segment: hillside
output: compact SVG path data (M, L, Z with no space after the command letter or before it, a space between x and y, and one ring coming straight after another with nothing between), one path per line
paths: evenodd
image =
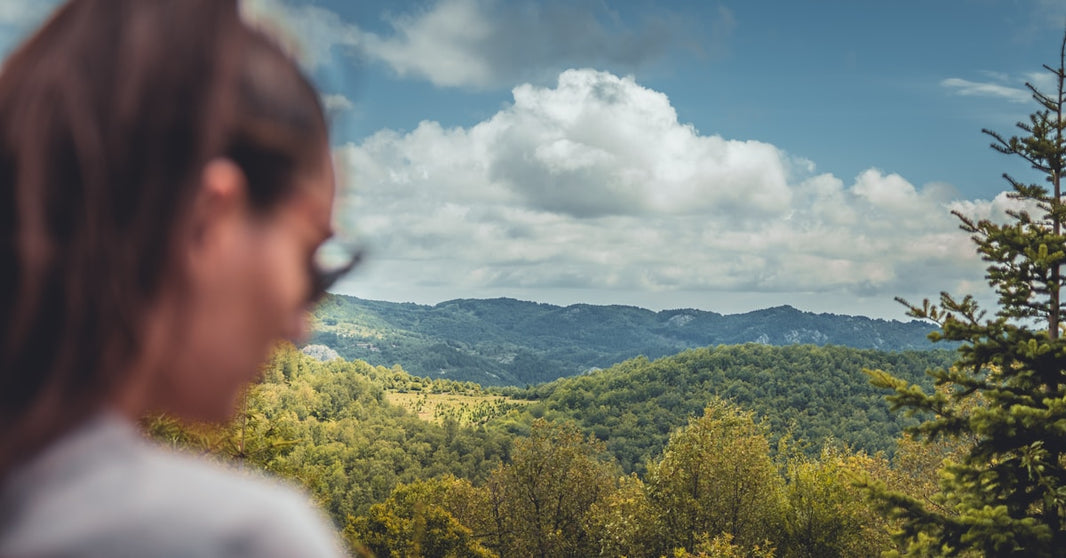
M701 412L715 398L727 399L765 419L774 438L789 433L794 442L799 441L809 453L816 454L827 440L845 444L851 448L872 453L883 451L891 455L906 419L890 410L883 391L871 385L863 369L880 369L930 389L932 381L925 371L950 366L956 353L948 350L889 352L832 346L795 345L782 347L751 344L694 349L653 361L637 358L596 372L523 389L505 388L505 392L520 399L537 400L522 411L557 421L572 421L605 442L625 470L643 472L644 464L661 451L670 432Z
M804 312L786 305L732 316L692 309L654 311L628 306L602 306L579 304L565 307L510 299L458 299L431 306L366 300L332 294L316 309L311 343L329 346L346 359L361 359L373 365L391 366L398 363L411 374L476 382L483 385L532 385L601 368L638 356L654 359L692 348L749 343L772 345L813 344L893 351L933 349L926 336L934 328L929 323L890 321L862 317Z
M933 469L897 469L883 456L869 456L864 451L894 451L902 420L888 411L882 394L872 387L861 369L879 368L929 385L923 371L950 363L951 351L890 352L804 345L781 347L752 344L694 349L654 361L638 358L589 374L524 389L512 387L487 390L476 385L407 375L403 370L334 359L323 362L283 344L265 368L263 381L250 389L237 419L227 425L194 425L187 428L166 417L146 417L145 428L159 441L284 475L303 485L330 516L354 549L370 546L381 556L393 554L409 526L414 535L470 540L499 549L502 556L538 555L509 547L503 533L530 532L543 515L507 508L524 488L566 481L551 499L583 514L594 507L582 496L599 493L599 520L567 522L594 548L622 545L605 555L660 556L669 551L660 531L616 531L608 526L655 524L655 517L689 516L690 510L668 496L675 486L691 492L690 477L661 475L674 459L692 459L716 472L705 479L740 479L786 500L755 499L755 509L772 511L777 519L763 522L783 529L765 534L782 549L780 556L870 556L887 548L885 522L875 522L872 532L883 534L866 550L833 553L795 538L787 526L810 515L813 500L826 513L877 517L856 498L850 475L870 473L887 482L903 479L906 487L921 488L936 479ZM407 515L441 504L450 508L434 511L433 530L422 529ZM851 521L831 532L867 540ZM925 462L938 463L939 449L917 455L913 443L906 447ZM711 499L734 492L714 485L705 490ZM672 540L689 536L691 529L682 526ZM753 462L761 463L761 475L751 476ZM598 555L589 549L567 555ZM633 549L654 549L654 553L634 554ZM459 551L450 555L489 556ZM818 452L828 440L831 450Z

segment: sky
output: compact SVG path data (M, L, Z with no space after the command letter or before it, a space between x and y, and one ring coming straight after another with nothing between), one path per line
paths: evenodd
M1024 83L1047 87L1052 82L1041 64L1056 64L1066 22L1065 0L738 1L448 0L419 1L249 0L242 6L249 18L280 35L319 88L331 121L334 161L342 183L334 217L340 235L368 246L368 262L336 287L338 292L371 299L429 304L457 298L509 297L557 304L623 304L653 309L696 308L729 314L785 304L809 311L907 319L897 295L916 302L944 291L986 297L982 265L951 211L997 220L1010 205L1001 174L1036 180L1022 162L991 151L984 127L1007 134L1035 108ZM7 53L49 13L54 1L0 0L0 52Z

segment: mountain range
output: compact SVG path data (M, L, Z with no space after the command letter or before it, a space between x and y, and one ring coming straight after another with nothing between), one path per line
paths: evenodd
M567 307L505 298L487 299L460 299L427 305L366 300L345 295L330 295L315 309L310 344L327 346L346 359L360 359L375 365L399 365L410 374L490 385L530 385L589 372L640 355L653 359L698 347L752 343L768 345L835 345L891 351L945 348L928 342L927 335L937 327L931 323L913 320L907 322L801 311L788 305L732 315L693 309L654 311L631 306L575 304Z

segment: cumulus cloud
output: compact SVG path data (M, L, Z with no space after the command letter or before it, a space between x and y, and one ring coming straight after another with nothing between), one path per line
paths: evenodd
M686 24L682 20L646 19L633 27L624 23L603 4L592 0L566 1L440 0L413 11L388 16L389 33L373 33L339 17L336 13L314 5L298 5L285 0L246 0L245 5L250 17L285 28L292 36L301 37L305 64L314 68L324 64L337 52L387 64L398 76L426 80L443 87L487 88L552 78L560 69L575 65L591 65L630 72L661 56L682 34ZM731 13L723 7L711 31L721 43L735 24Z
M956 209L981 215L1001 215L1009 200L954 202L955 191L943 183L917 186L898 175L873 168L846 182L767 143L702 134L679 120L666 95L641 86L632 78L587 69L562 72L555 87L518 86L512 104L472 127L447 128L425 121L408 134L384 130L359 143L338 147L336 155L358 186L356 195L345 199L343 211L375 247L379 275L366 279L419 288L449 284L454 292L528 292L532 289L595 289L643 292L847 293L886 298L919 290L932 293L981 278L981 265L950 211Z

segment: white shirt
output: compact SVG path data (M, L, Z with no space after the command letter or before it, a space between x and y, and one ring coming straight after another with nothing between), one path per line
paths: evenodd
M344 555L331 525L321 513L315 511L306 495L285 485L161 448L146 441L132 424L115 415L101 415L62 437L30 461L11 472L0 487L0 558L123 558L292 557L334 558Z

